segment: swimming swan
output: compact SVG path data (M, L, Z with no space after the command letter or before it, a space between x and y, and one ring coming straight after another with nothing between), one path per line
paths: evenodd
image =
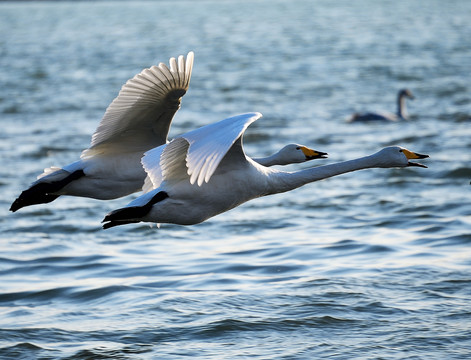
M415 98L411 91L407 89L402 89L398 92L397 99L397 110L396 114L387 112L381 113L367 112L369 113L354 113L347 122L358 122L365 121L363 122L372 121L392 121L407 120L408 116L406 106L406 98L413 99Z
M245 202L258 197L289 191L309 183L348 172L375 167L381 168L414 166L425 167L425 165L409 162L409 159L420 159L428 157L396 146L386 148L372 155L348 161L292 172L286 172L262 166L245 155L242 140L243 134L248 126L262 116L260 113L248 113L232 117L197 129L180 136L167 144L146 152L142 160L143 165L153 184L154 189L140 196L123 208L112 211L103 220L105 229L118 225L141 222L170 223L185 225L197 224L240 205ZM324 157L324 153L318 153L318 157Z

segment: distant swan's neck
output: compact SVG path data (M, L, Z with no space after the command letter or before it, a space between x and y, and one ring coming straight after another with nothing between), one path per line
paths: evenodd
M406 97L402 95L398 95L397 102L397 115L399 118L406 119L408 115L407 112L406 101Z
M271 188L269 193L271 194L284 192L292 190L302 186L306 184L342 174L358 170L370 168L379 166L374 155L368 156L352 160L307 169L295 172L276 172L270 175L270 182Z

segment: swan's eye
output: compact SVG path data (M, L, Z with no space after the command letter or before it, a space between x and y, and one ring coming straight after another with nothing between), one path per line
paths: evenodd
M300 147L298 146L297 145L296 150L300 150Z

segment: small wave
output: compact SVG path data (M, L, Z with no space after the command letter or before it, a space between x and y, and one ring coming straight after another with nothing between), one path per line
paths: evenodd
M17 104L13 104L3 107L3 108L1 112L4 114L12 115L15 114L19 114L23 111L21 106Z
M111 285L90 289L85 289L78 287L64 287L35 291L26 291L0 294L0 303L19 303L26 304L33 303L37 305L40 303L47 303L59 301L70 301L82 303L87 302L91 302L111 296L121 292L130 291L135 288L133 287L122 285Z
M73 265L69 264L45 263L33 264L35 263L30 263L18 265L9 269L0 271L0 275L4 276L23 275L28 275L33 273L37 275L45 275L47 276L62 275L66 273L74 273L78 271L83 271L87 273L100 271L104 273L112 271L114 265L99 263L89 263L85 262L85 263Z
M72 256L68 257L64 256L53 256L37 258L30 260L17 260L4 257L0 258L0 263L11 264L33 265L36 264L88 264L86 265L92 264L107 258L106 256L100 255L89 255L85 256Z
M56 153L71 151L72 150L68 147L62 146L40 146L40 147L28 153L22 155L26 158L35 159L40 159L48 157Z
M471 167L462 166L449 171L442 174L443 177L452 178L460 178L471 179Z
M464 85L460 84L461 83L451 82L453 83L449 83L445 84L439 88L435 91L435 95L438 97L442 97L446 98L451 97L457 94L465 94L468 92L468 88Z
M42 351L47 349L32 343L26 342L22 342L14 345L0 348L0 359L40 359L39 353ZM52 359L48 357L44 359Z
M300 319L291 318L287 319L279 319L275 318L269 319L260 319L249 321L234 319L225 319L216 321L200 327L200 329L195 329L197 333L195 336L200 336L204 338L209 338L229 336L233 333L250 332L270 331L285 332L290 332L301 327L317 327L321 326L329 328L340 326L357 322L357 320L328 315L322 315L320 316L313 316Z
M438 115L438 120L449 121L458 122L456 123L469 122L471 119L471 114L459 111L455 111L457 112L443 113Z
M376 253L391 252L395 250L391 247L383 245L375 245L363 244L353 240L343 240L331 245L324 247L324 250L331 251L333 252L332 256L346 256L358 254L372 254Z
M375 302L370 302L363 304L355 306L351 309L360 313L372 314L385 315L391 315L406 314L408 311L394 307L388 306L379 301L373 301Z
M64 360L80 360L103 359L131 359L130 356L135 355L146 353L152 350L152 345L138 344L136 345L131 345L125 346L120 349L112 349L105 347L99 347L92 349L80 350L78 351L70 357L64 358Z
M20 292L4 293L0 294L0 303L8 303L21 301L22 302L36 302L38 301L43 302L47 302L57 298L63 298L68 296L75 288L73 287L61 287L63 288L58 288L36 291L24 291Z
M466 245L468 246L471 242L471 233L466 233L457 235L449 236L443 236L427 237L423 237L415 240L411 243L425 245L432 247L439 247L458 246L462 246Z
M103 298L108 296L127 291L132 291L133 287L122 285L113 285L109 286L106 286L92 289L80 290L74 292L70 294L68 294L70 299L81 302L88 302Z

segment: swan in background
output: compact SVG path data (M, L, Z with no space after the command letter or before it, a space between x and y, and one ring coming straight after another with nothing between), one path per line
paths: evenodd
M10 210L14 212L23 207L36 204L48 203L63 195L87 197L104 200L118 198L141 190L146 174L140 162L145 151L166 143L172 119L180 107L182 98L188 89L192 72L194 56L193 52L189 52L187 57L170 58L168 67L163 63L144 70L125 83L117 96L108 107L100 123L92 137L90 147L83 151L79 160L61 168L53 167L46 169L30 187L22 193L12 204Z
M197 224L240 205L249 200L268 195L289 191L315 181L357 170L369 168L382 168L416 166L421 167L427 166L408 160L425 158L429 156L418 154L397 146L387 147L372 155L348 161L292 172L281 171L261 165L245 155L242 141L243 135L248 126L262 116L260 113L248 113L229 118L194 130L176 138L169 143L146 152L142 160L143 166L153 184L154 189L140 196L123 208L112 211L103 220L105 229L119 225L141 222L170 223L185 225ZM326 155L319 152L318 157Z
M407 120L408 118L407 110L406 105L406 98L413 100L415 98L411 91L407 89L402 89L398 92L397 99L397 110L396 114L387 112L375 113L376 112L360 113L355 113L346 121L351 122L357 122L380 121L392 121Z

